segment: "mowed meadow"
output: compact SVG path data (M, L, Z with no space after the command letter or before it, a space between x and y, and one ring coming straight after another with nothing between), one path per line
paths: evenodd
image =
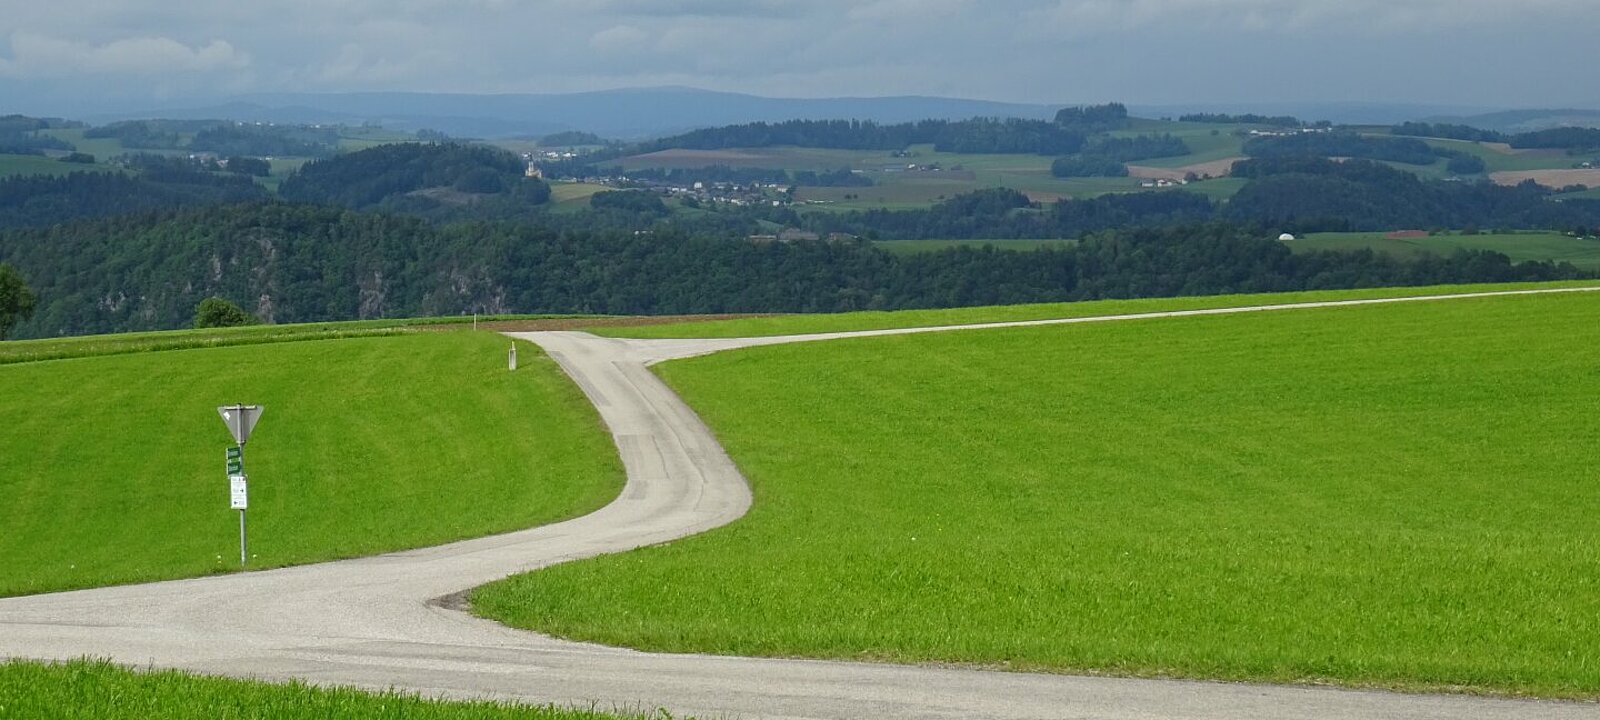
M396 335L146 352L0 365L0 404L7 412L0 438L0 596L199 575L238 569L238 514L230 509L223 450L233 442L214 408L233 403L261 404L266 409L244 452L248 483L251 569L379 553L544 524L599 508L619 492L624 474L595 411L552 361L522 342L518 371L506 370L507 339L487 332L437 331ZM107 343L61 343L67 351L98 352ZM255 341L257 333L245 329L218 341Z
M80 718L96 720L205 720L259 718L278 720L367 720L627 720L673 720L665 711L613 713L551 706L526 706L485 700L449 701L394 691L374 692L345 687L313 687L303 682L277 683L191 675L174 671L133 671L104 661L86 660L50 664L8 659L0 662L0 718Z
M654 650L967 664L1010 669L1277 681L1592 698L1600 695L1600 496L1596 489L1600 433L1600 293L1570 293L886 337L753 348L665 364L657 368L713 428L755 488L754 509L733 525L669 544L540 570L477 590L472 602L478 613L566 637Z

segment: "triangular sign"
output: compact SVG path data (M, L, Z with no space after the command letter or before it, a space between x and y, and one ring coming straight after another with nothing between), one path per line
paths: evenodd
M263 413L263 407L256 405L234 405L232 406L219 406L218 411L235 441L239 445L243 446Z

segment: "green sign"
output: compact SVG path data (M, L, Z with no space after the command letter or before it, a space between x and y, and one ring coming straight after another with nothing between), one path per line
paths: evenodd
M226 461L227 473L229 476L242 474L242 450L239 446L228 447L226 453Z

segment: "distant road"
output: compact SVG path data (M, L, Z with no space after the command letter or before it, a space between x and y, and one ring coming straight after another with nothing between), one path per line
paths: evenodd
M752 502L746 483L701 420L646 368L653 362L754 345L933 331L1112 321L1594 290L1583 288L1202 310L1107 317L760 338L696 340L625 340L571 332L512 333L543 346L594 402L614 437L629 477L619 499L595 513L555 525L426 549L276 570L0 600L0 655L39 658L110 657L122 663L271 679L301 678L315 683L408 689L430 694L633 708L669 707L674 713L737 718L1090 718L1110 720L1321 720L1329 718L1492 720L1600 718L1600 705L1271 685L1084 677L855 663L645 653L556 640L478 619L453 608L452 594L524 570L680 538L734 521Z

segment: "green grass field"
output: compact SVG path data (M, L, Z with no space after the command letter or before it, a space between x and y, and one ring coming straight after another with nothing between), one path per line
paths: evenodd
M0 365L24 362L145 352L301 341L394 335L430 328L465 327L474 321L472 316L442 316L436 317L282 324L267 324L222 328L174 330L22 340L0 342ZM588 316L538 315L484 315L477 319L484 321L559 319L582 318Z
M678 150L624 158L619 162L625 170L698 168L710 165L797 170L857 169L876 183L870 187L806 187L796 190L796 199L824 203L808 206L808 210L831 211L879 208L900 209L924 208L949 197L983 188L1006 187L1025 192L1037 201L1047 202L1070 197L1077 198L1144 190L1136 178L1055 178L1049 173L1053 157L1023 154L960 154L934 151L932 144L909 147L910 157L897 157L886 151L858 151L787 147L706 151ZM1192 134L1205 153L1160 161L1174 167L1236 155L1238 139L1224 133L1216 139L1209 135L1210 125L1195 129L1185 124L1177 132ZM1224 199L1234 194L1243 183L1193 184L1190 189ZM936 164L942 169L936 171L908 169L912 164L925 167Z
M39 131L39 134L54 137L72 144L78 151L93 154L99 162L104 162L115 156L128 152L117 138L85 138L85 129L79 128L72 129L54 129Z
M829 314L803 314L677 323L645 326L588 328L594 334L618 337L655 338L699 338L742 337L1036 320L1271 304L1547 288L1596 286L1598 281L1433 286L1243 295L1225 295L1176 298L1156 298L897 311L892 312L872 311Z
M0 154L0 177L44 175L49 176L61 176L76 172L94 171L109 172L114 170L102 164L91 164L69 163L50 157L33 155Z
M276 720L374 719L463 720L672 720L664 714L616 714L544 706L535 707L488 701L458 702L434 700L399 692L370 692L349 688L319 688L296 682L279 684L186 674L172 671L131 671L106 662L82 660L66 663L41 663L12 660L0 662L0 718L80 720L203 720L265 718Z
M472 600L479 613L561 636L653 650L967 664L1011 669L1278 681L1593 698L1600 695L1600 508L1592 467L1600 424L1591 400L1600 394L1600 294L1577 293L877 338L756 348L670 363L658 369L716 431L755 489L753 511L730 526L669 544L550 568L482 588Z
M575 182L566 183L551 183L551 206L553 211L560 212L573 212L589 208L589 200L594 194L614 189L603 185Z
M0 439L0 499L0 596L199 575L237 568L237 514L228 510L223 451L231 442L214 407L239 402L262 404L266 412L246 451L246 471L251 475L251 566L257 568L367 555L544 524L599 508L620 489L623 471L593 409L537 347L521 344L521 367L514 373L505 370L506 338L494 334L460 331L159 351L0 365L0 405L12 410Z
M1569 262L1581 268L1600 269L1600 240L1574 237L1558 232L1529 231L1513 233L1465 235L1456 233L1418 238L1386 238L1383 232L1355 233L1315 233L1287 244L1295 251L1368 249L1404 257L1409 257L1425 253L1448 255L1458 250L1489 250L1503 253L1515 262L1536 261Z
M1476 142L1433 138L1424 140L1431 146L1463 152L1484 159L1488 172L1558 169L1570 168L1579 158L1567 156L1563 150L1515 150L1498 148ZM1399 165L1398 167L1414 169L1418 166ZM1436 165L1441 172L1444 168L1444 162Z

